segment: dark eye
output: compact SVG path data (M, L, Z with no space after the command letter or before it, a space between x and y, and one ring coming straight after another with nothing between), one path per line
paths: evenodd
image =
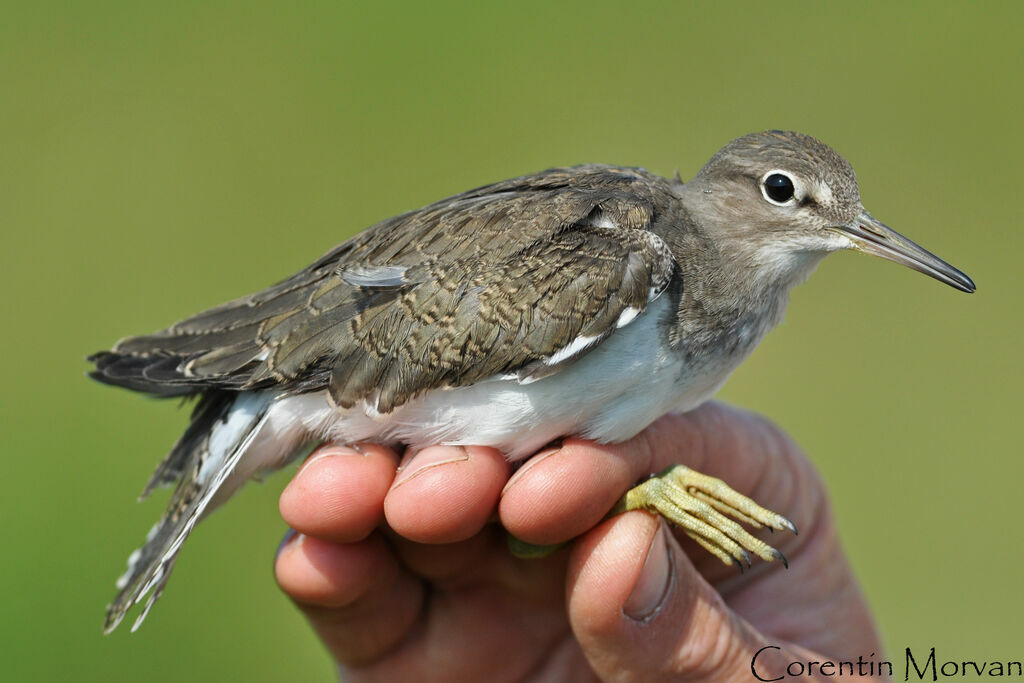
M789 201L794 197L795 191L794 185L790 177L780 173L773 173L764 178L763 183L763 190L767 198L776 203L783 204Z

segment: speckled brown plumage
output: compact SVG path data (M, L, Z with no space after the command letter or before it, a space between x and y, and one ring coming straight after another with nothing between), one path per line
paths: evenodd
M652 291L665 289L675 265L670 251L651 230L675 201L667 180L638 169L584 166L547 171L479 188L380 223L338 247L301 272L276 286L199 314L154 334L121 340L112 351L96 354L94 377L105 382L164 396L190 394L213 389L256 389L272 386L295 393L328 387L337 404L347 407L370 397L383 413L424 391L443 386L459 386L510 373L538 377L556 370L542 361L579 336L607 336L625 309L645 310ZM599 227L603 219L617 227Z

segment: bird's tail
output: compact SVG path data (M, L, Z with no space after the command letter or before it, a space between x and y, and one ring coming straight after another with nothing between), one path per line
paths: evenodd
M143 546L130 555L126 572L117 581L119 592L107 609L104 630L107 634L116 628L130 608L150 595L132 628L134 633L164 589L183 543L198 522L240 487L251 473L239 471L239 463L267 420L273 397L261 392L216 392L204 396L194 411L190 426L159 467L143 493L144 498L154 487L179 481L162 518L149 533Z

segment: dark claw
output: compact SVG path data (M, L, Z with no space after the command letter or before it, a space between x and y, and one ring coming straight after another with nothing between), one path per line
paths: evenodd
M743 560L745 560L748 568L752 567L752 564L751 559L749 555L745 550L741 549L742 556Z
M779 551L773 548L772 549L772 553L775 558L781 561L786 569L790 568L789 567L788 562L785 556Z
M795 525L787 518L783 517L782 519L785 525L794 535L798 535L798 531Z

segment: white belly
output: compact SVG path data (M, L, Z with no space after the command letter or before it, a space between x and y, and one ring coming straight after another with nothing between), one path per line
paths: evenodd
M431 391L382 416L361 403L347 410L330 407L325 392L279 399L271 410L271 426L290 431L300 422L312 438L350 442L373 441L422 447L438 443L491 446L503 451L511 461L525 457L556 438L573 434L604 442L617 442L629 439L667 411L692 409L712 395L738 362L699 368L686 368L681 355L663 347L657 324L670 304L668 297L661 297L643 314L575 363L549 377L524 385L513 379L497 378L469 386Z

